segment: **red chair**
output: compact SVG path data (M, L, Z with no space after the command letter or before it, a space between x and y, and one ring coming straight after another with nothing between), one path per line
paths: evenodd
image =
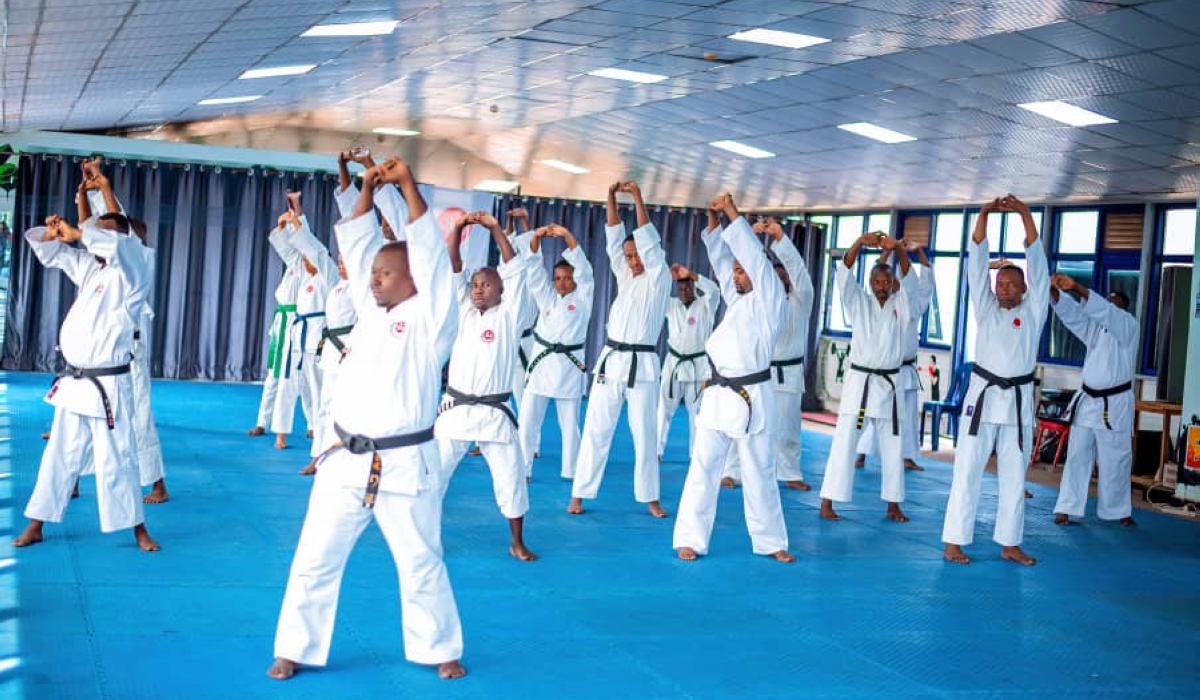
M1057 443L1053 459L1048 470L1052 473L1063 456L1068 440L1070 432L1070 424L1063 421L1047 418L1038 419L1035 434L1035 443L1031 454L1030 467L1038 460L1043 441L1047 431L1057 434Z

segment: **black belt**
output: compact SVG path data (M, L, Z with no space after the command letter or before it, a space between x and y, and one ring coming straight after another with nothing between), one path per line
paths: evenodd
M586 347L584 343L573 344L553 343L532 332L535 341L545 348L526 365L526 382L528 382L529 376L537 365L548 356L555 353L565 354L581 372L586 372L586 365L577 358L573 353Z
M135 340L139 340L141 339L141 335L140 330L135 330L133 333L133 339Z
M912 356L914 357L903 360L900 367L909 366L913 367L916 371L916 364L918 360L917 356ZM918 385L919 389L923 389L923 383L921 380L920 373L918 370L917 373Z
M1023 434L1022 395L1021 386L1033 383L1037 377L1032 373L1012 378L1001 377L977 365L973 368L973 372L988 383L980 393L974 406L968 435L977 435L985 403L986 391L994 386L1004 389L1014 389L1016 396L1016 413L1018 433L1018 447L1023 450Z
M518 425L517 420L508 403L512 396L512 392L501 393L486 395L477 395L467 394L447 386L446 393L454 399L454 405L484 405L500 410L511 422L515 429Z
M678 361L673 369L668 381L668 398L674 398L673 394L673 390L676 380L677 373L683 362L692 362L694 368L694 360L704 357L706 353L702 351L695 353L682 353L672 347L668 343L667 348L669 354L677 359Z
M850 368L867 374L881 377L892 387L892 432L894 436L898 436L898 409L895 384L891 377L899 373L900 367L886 369L870 368L851 363ZM864 424L870 385L870 376L865 379L855 428L861 430Z
M79 368L67 364L64 370L55 381L55 387L59 378L68 377L79 379L88 379L96 388L100 395L108 428L112 431L115 427L115 423L110 400L102 384L97 378L107 376L115 376L129 373L132 369L129 363L118 366L99 368Z
M318 462L338 449L345 449L355 455L372 453L371 469L362 505L366 508L373 508L379 488L381 476L381 459L379 451L422 444L434 438L434 428L430 427L416 432L381 438L373 438L357 434L351 434L335 422L334 428L340 442L329 448L318 457Z
M635 385L638 352L655 352L655 345L641 344L634 344L619 342L606 338L605 345L614 351L623 352L629 352L633 353L630 365L630 369L627 381L627 386L631 388ZM606 361L611 354L611 352L602 359L597 375L601 382L604 381Z
M751 397L745 387L764 382L769 381L771 377L770 367L747 375L732 377L721 376L709 357L709 363L712 377L702 385L701 392L712 386L729 388L737 393L747 405L748 413L746 426L748 431L750 424L753 410Z
M782 384L784 381L784 377L783 368L789 366L801 365L804 361L804 357L802 356L783 360L773 360L770 364L770 366L776 368L776 373L777 383Z
M353 329L354 325L333 328L325 327L322 331L322 340L318 347L316 355L321 356L326 339L340 352L344 352L345 348L345 344L340 339L341 337L349 334Z
M1106 429L1113 430L1109 420L1109 397L1121 394L1132 390L1133 386L1132 380L1120 385L1105 389L1095 389L1085 384L1081 386L1082 393L1094 398L1099 398L1103 399L1103 418ZM1072 401L1071 416L1070 423L1074 423L1075 413L1080 397L1079 393Z
M528 372L531 364L526 354L522 345L518 343L518 357L524 371ZM523 330L520 336L523 339L534 335L535 325Z

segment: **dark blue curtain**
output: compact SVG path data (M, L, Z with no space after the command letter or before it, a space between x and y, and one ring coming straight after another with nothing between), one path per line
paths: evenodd
M127 213L147 222L149 244L157 250L151 366L155 376L246 381L264 377L266 332L283 266L268 246L267 235L286 206L284 194L289 189L302 191L304 208L315 236L328 243L337 214L333 196L338 181L331 175L110 160L103 167ZM56 346L60 324L74 298L75 288L62 273L41 267L20 234L42 222L49 214L59 214L73 222L77 219L74 196L81 174L77 157L35 154L21 156L14 209L14 245L8 302L8 322L1 365L4 369L53 371L58 364Z

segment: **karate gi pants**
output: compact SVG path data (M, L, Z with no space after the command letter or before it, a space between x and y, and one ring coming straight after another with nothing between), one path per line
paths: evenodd
M528 488L524 476L524 468L519 446L514 442L506 443L502 442L480 441L478 445L491 473L495 500L500 511L507 519L522 518L529 509ZM441 495L443 499L458 465L472 444L467 441L439 439L438 444L442 475Z
M920 453L920 437L917 433L919 425L920 416L917 410L918 395L919 391L915 389L899 391L898 396L900 403L899 410L903 412L907 419L901 421L901 451L902 459L909 459L916 461ZM876 433L874 425L866 425L857 443L857 454L867 455L877 452Z
M272 421L272 416L276 399L278 393L279 379L275 376L274 371L269 369L263 385L259 408L255 426L267 429L271 427Z
M855 469L853 464L856 456L856 450L862 429L856 428L857 416L852 414L839 414L820 491L820 498L838 502L850 502L852 498ZM882 466L881 475L881 499L890 503L899 503L905 500L904 468L901 456L901 438L893 433L892 421L888 418L865 418L863 428L874 423L879 442ZM905 421L902 413L899 418L902 427Z
M133 412L134 431L139 468L139 479L141 486L151 486L165 476L161 444L151 408L151 385L148 359L145 355L145 346L139 341L135 339L133 351L134 356L131 362L131 377L134 407Z
M270 423L270 432L287 435L293 431L294 413L297 396L299 397L303 414L308 427L315 430L315 404L320 391L320 373L319 360L314 353L303 353L303 367L297 368L302 355L299 351L294 351L290 354L291 370L290 376L280 376Z
M61 522L71 499L71 493L86 464L94 467L98 510L101 531L105 533L132 528L144 522L144 516L132 422L126 411L116 416L114 429L109 431L106 419L85 416L56 408L48 440L43 453L34 489L24 513L27 518L47 522ZM118 381L118 408L129 407L132 401L130 381Z
M334 428L334 421L332 413L333 399L338 372L334 369L323 369L321 372L317 414L314 430L314 436L310 449L310 457L317 457L339 439Z
M347 487L332 479L344 458L363 458L339 450L324 461L315 479L301 535L295 552L279 618L273 654L304 665L323 666L327 662L343 572L354 545L371 519L377 523L392 553L398 573L405 658L418 664L438 664L462 658L463 647L461 627L448 573L442 557L441 526L441 497L436 487L410 495L379 491L373 510L362 506L365 487Z
M998 424L982 422L976 436L969 435L969 417L964 414L954 461L952 483L947 505L942 538L943 542L963 546L972 544L980 496L981 476L994 448L997 456L998 501L993 540L1003 546L1019 546L1023 540L1025 475L1032 448L1032 426L1025 420L1023 449L1018 448L1016 424Z
M1079 517L1084 516L1093 464L1098 464L1097 515L1101 520L1117 520L1131 516L1131 481L1132 451L1130 434L1119 430L1096 429L1075 425L1071 429L1067 455L1054 512Z
M721 431L699 428L696 434L690 463L676 517L673 539L673 548L690 547L700 555L707 554L716 513L722 468L731 449L737 452L743 465L743 495L746 523L754 554L768 555L788 548L788 541L778 488L774 482L771 437L765 430L756 434L734 438Z
M538 448L542 426L549 402L554 400L561 437L561 467L560 476L565 479L573 479L580 444L579 411L581 399L568 399L552 398L527 391L523 394L519 409L520 418L518 431L519 441L524 462L524 476L532 478L533 455Z
M770 432L773 448L771 453L775 479L779 481L804 481L803 474L800 464L802 418L800 393L781 391L777 389L775 393L775 411L772 415ZM731 450L723 467L722 476L741 482L741 459L737 450Z
M699 405L699 393L702 382L684 381L671 382L668 378L660 384L657 425L657 449L656 454L660 459L664 454L665 448L672 419L680 403L683 403L687 412L689 436L689 454L694 445L696 431L695 418Z
M634 445L634 488L636 502L647 503L659 500L659 465L653 447L656 434L655 415L658 391L658 381L637 381L631 389L624 379L610 378L603 384L593 381L583 431L572 491L572 498L595 499L601 485L622 403L628 403L627 417Z

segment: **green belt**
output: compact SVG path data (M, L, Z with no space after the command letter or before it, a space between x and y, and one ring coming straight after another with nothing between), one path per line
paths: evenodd
M290 328L288 314L294 314L298 307L294 304L280 304L276 308L271 323L272 327L268 352L268 368L275 378L279 378L285 367L291 364L283 358L286 341L286 334Z

